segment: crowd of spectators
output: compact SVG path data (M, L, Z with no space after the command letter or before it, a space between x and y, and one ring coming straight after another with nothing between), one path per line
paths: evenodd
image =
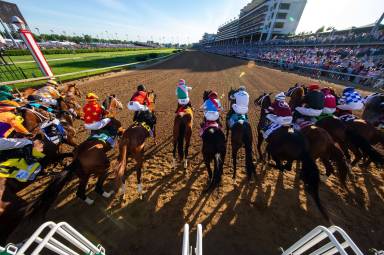
M264 62L272 64L283 69L294 70L306 73L316 77L325 76L335 79L347 81L365 86L384 87L384 45L379 43L362 46L361 44L339 45L328 46L326 40L330 39L325 37L320 41L313 40L312 45L302 46L294 46L288 44L299 44L297 40L293 41L290 39L279 44L273 41L265 42L262 46L258 43L220 46L214 46L206 48L207 51L225 55L235 56L252 60ZM349 36L349 39L353 38L361 40L368 37L365 33ZM381 31L375 35L377 39L384 40L384 33ZM309 38L302 39L301 43L306 44L313 39ZM347 38L337 38L340 40L347 40Z

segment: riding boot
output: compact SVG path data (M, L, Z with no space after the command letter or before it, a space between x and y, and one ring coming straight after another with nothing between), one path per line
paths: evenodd
M138 111L135 111L134 113L133 122L136 122L137 120L138 115Z
M30 165L37 162L37 159L33 156L32 152L33 148L33 144L29 144L31 145L28 145L22 148L24 158L27 164Z

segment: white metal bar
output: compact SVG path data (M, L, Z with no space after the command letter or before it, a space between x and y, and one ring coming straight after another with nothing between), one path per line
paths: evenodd
M76 252L65 246L56 240L52 238L43 246L50 250L60 255L80 255L80 254ZM43 242L43 239L37 236L36 241L39 244ZM53 241L54 240L56 241Z
M184 227L182 250L182 255L190 255L189 252L189 225L187 224L185 224Z
M75 229L67 223L65 222L60 223L67 229L69 233L75 236L76 236L76 238L80 239L80 243L81 242L89 248L92 252L97 253L101 251L100 249L87 239L80 233Z
M317 227L308 233L303 237L295 243L282 254L285 255L294 254L294 250L295 251L300 248L303 244L303 243L307 243L308 241L312 239L319 234L320 234L322 229L325 229L325 227L321 226L319 226Z
M322 254L325 255L333 255L339 253L339 252L336 247L333 247L332 249ZM347 241L345 242L344 242L341 244L339 244L343 247L343 251L344 250L349 247L349 245Z
M196 243L195 254L198 255L202 255L203 253L203 242L202 225L200 224L197 225Z
M354 242L344 230L337 226L331 226L330 229L331 229L338 232L349 244L349 245L354 252L358 255L363 255L363 253L362 252Z
M323 253L327 252L335 247L333 243L331 242L328 243L316 250L310 253L309 255L316 255L325 254Z
M19 250L17 253L17 255L19 255L24 254L26 250L30 247L39 236L42 232L43 231L48 227L53 227L57 225L54 222L50 221L41 225L32 235L24 244Z

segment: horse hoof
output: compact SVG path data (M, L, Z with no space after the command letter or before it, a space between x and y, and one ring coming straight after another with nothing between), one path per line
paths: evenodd
M104 191L102 194L103 197L106 198L110 198L114 193L114 191L106 192Z
M94 200L93 200L88 197L85 197L87 198L83 201L88 205L93 205L94 204Z
M320 179L322 182L326 182L328 180L328 176L326 175L320 175Z

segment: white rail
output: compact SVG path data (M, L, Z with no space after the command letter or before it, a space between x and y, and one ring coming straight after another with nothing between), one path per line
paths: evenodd
M189 226L190 225L186 224L184 226L182 250L182 255L193 255L192 248L192 246L190 246L189 237ZM200 224L197 225L196 236L196 246L194 250L195 251L195 255L202 255L203 253L203 245L202 241L203 237L202 233L202 225Z
M361 251L341 227L333 226L327 228L323 226L318 226L310 232L303 237L288 249L281 254L284 255L293 255L308 254L308 251L316 246L317 249L309 253L311 255L330 254L328 255L337 254L346 255L350 254L363 255ZM323 245L319 248L317 248L319 244L326 239L330 241ZM336 233L340 235L341 239L341 243L335 236ZM346 248L350 248L353 253L347 253Z
M96 246L87 239L81 234L68 224L65 221L57 224L53 222L46 222L40 226L24 244L18 249L12 245L7 246L3 251L5 251L9 254L16 255L24 255L28 254L33 255L39 255L43 249L49 249L53 254L66 255L79 255L83 254L96 255L105 255L105 249L100 245ZM64 244L54 237L55 233L60 239L64 239L67 243L71 244L71 248ZM44 237L41 237L42 233L48 231ZM0 253L2 250L0 247Z

